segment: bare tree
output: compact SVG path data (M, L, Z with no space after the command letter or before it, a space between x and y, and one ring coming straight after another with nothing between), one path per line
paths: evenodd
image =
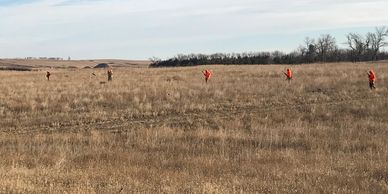
M337 49L336 41L334 37L332 35L328 34L323 34L317 39L316 44L316 48L318 55L320 58L322 62L326 62L329 55L329 54Z
M297 49L297 50L299 53L303 58L305 63L310 63L314 62L316 57L317 51L316 47L315 40L310 38L311 37L306 37L304 41L304 44L300 45Z
M150 59L153 62L150 67L177 66L208 65L211 64L281 64L298 64L303 63L326 62L354 61L369 60L388 60L388 52L381 49L385 46L388 46L388 27L384 26L385 27L377 27L375 32L371 32L366 34L348 33L346 36L347 40L344 44L348 45L349 48L344 49L337 47L336 40L331 34L324 34L315 39L307 37L295 52L283 53L279 51L269 52L255 52L233 53L198 54L178 55L175 57L165 60L161 60L154 57Z
M370 49L373 59L373 60L377 60L377 56L381 48L388 45L388 42L386 41L386 37L388 37L388 27L386 26L382 26L384 27L376 27L375 32L376 33L368 33L366 36L366 40L369 42L370 46L369 50ZM369 48L369 45L368 46Z
M310 63L314 62L316 57L317 52L317 48L316 45L315 40L308 37L306 37L305 42L304 40L307 51L306 56L307 61Z
M157 63L161 61L161 59L154 56L150 58L149 57L149 61L151 61L153 63Z
M369 41L367 42L366 43L362 35L354 33L350 33L346 35L347 41L347 43L352 52L352 57L353 62L362 60L361 59L361 58L366 51L366 50L369 46Z

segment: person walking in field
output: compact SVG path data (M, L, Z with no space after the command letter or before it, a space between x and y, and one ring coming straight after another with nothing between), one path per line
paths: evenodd
M370 89L376 89L375 84L376 79L376 75L373 70L370 70L368 73L369 83Z
M46 77L49 82L51 74L49 71L48 71L47 70Z
M111 68L109 68L107 72L108 77L108 81L112 81L113 72Z
M291 69L287 69L287 71L285 72L283 72L286 77L286 81L287 80L290 82L292 79L293 75Z
M212 74L210 70L207 70L203 71L203 74L205 78L205 82L207 83L210 78L211 78Z

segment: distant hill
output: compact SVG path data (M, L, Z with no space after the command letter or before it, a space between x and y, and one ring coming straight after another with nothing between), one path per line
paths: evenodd
M151 62L150 61L134 60L130 60L108 59L84 60L46 60L30 59L32 60L24 59L0 59L0 70L14 70L27 71L36 69L53 68L63 69L72 68L83 68L94 67L99 64L105 63L112 67L124 67L141 68L148 67Z
M110 66L106 63L101 63L97 65L93 68L109 68Z

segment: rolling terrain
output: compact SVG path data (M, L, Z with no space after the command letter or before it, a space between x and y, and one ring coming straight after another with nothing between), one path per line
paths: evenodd
M0 60L0 64L8 64L32 66L34 70L26 72L14 71L0 71L0 131L0 193L18 192L25 193L64 193L128 193L132 192L205 193L388 193L388 67L386 63L343 63L284 66L277 65L247 66L220 65L179 68L145 68L148 64L123 61L113 61L113 82L106 82L106 70L83 68L103 61L62 62L52 66L38 61L31 63ZM377 90L370 91L366 73L372 67L377 74ZM289 84L281 73L290 66L294 72L294 78ZM201 71L205 69L212 69L213 75L209 83L205 85ZM48 68L52 74L50 81L45 80L45 72Z
M147 67L150 63L149 61L135 60L130 60L108 59L86 60L53 60L33 59L29 60L25 59L0 59L0 70L9 70L30 71L42 69L67 69L88 68L92 68L100 63L105 63L111 66L116 67Z

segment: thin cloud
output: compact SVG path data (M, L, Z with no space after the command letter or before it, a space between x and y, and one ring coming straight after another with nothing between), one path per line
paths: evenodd
M0 33L0 57L17 57L37 55L44 56L48 55L65 56L71 55L80 58L93 58L101 55L124 58L145 58L155 55L161 57L171 56L183 50L197 52L203 51L210 52L208 44L212 44L213 52L229 50L243 51L248 48L256 48L255 43L259 49L271 48L275 47L266 41L258 45L261 41L251 43L245 40L249 37L268 37L274 35L294 38L293 42L303 41L296 34L308 34L313 31L327 31L348 28L369 27L372 31L374 26L380 26L388 23L388 14L385 9L388 5L388 2L379 0L373 1L359 0L355 1L347 0L338 1L330 0L321 1L309 0L290 1L282 0L246 0L242 1L228 0L142 0L40 0L36 1L24 1L20 3L11 3L0 0L0 25L2 29ZM280 49L292 47L286 43ZM223 40L233 44L222 44ZM246 44L237 44L238 40Z

